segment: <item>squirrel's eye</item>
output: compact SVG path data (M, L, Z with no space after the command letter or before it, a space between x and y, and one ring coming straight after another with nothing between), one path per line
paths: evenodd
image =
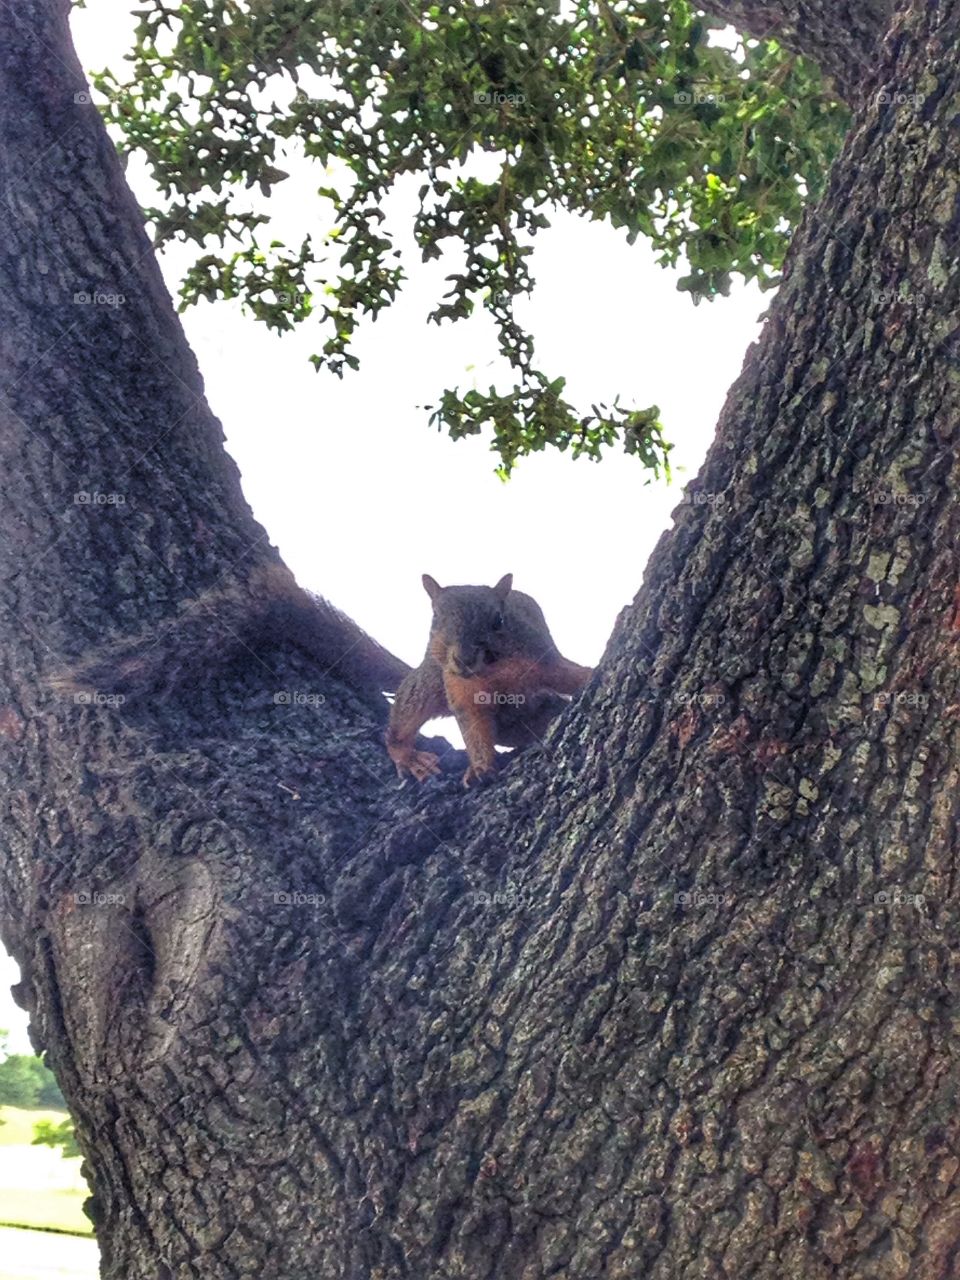
M502 612L495 617L492 623L492 629L496 631L502 628L504 620Z

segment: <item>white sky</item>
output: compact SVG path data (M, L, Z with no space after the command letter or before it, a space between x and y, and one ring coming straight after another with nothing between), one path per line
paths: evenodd
M444 291L449 261L421 265L412 253L405 261L412 279L400 299L375 325L363 325L355 349L362 367L340 381L306 362L320 346L319 329L310 323L279 339L229 303L204 304L185 313L183 323L204 375L208 399L222 421L252 508L303 585L324 594L407 662L418 663L426 642L430 614L419 576L428 571L441 582L491 583L512 571L516 587L537 597L563 654L586 665L597 663L618 612L636 594L647 558L707 449L726 390L735 377L768 300L755 287L735 289L733 297L695 308L642 243L628 248L624 233L557 212L550 231L539 234L532 268L538 288L518 313L536 337L538 365L551 376L567 376L566 396L582 411L619 393L624 404L642 407L656 401L673 443L674 485L645 485L640 463L613 452L599 465L550 451L522 461L508 485L494 477L495 458L484 440L454 442L428 428L424 409L446 386L508 386L497 353L492 325L485 315L439 329L424 319ZM82 64L89 70L121 65L132 25L127 0L88 0L88 9L74 12L73 28ZM329 214L312 193L324 180L320 168L303 168L278 190L277 226L297 245L306 228L322 234ZM7 986L16 979L16 966L0 959L0 1026L12 1030L15 1050L26 1051L25 1016L8 1001ZM409 190L388 208L399 248L409 247ZM144 203L152 202L143 167L132 161L127 174ZM185 257L175 248L162 265L172 293Z

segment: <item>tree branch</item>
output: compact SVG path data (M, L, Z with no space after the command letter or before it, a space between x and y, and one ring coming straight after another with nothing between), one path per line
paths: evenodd
M877 62L877 48L886 28L893 9L892 0L776 0L775 4L760 0L702 0L702 8L710 14L726 20L742 32L757 37L774 37L791 50L814 61L833 82L839 97L854 107L860 100L863 86Z
M485 794L463 795L453 780L406 798L392 788L376 729L326 680L316 707L277 706L268 689L314 689L323 676L283 650L267 685L258 665L212 676L179 710L158 704L137 720L40 704L28 678L56 627L104 629L114 599L133 616L151 613L169 575L192 587L230 565L249 521L215 455L213 421L178 386L196 375L168 304L135 269L143 229L93 115L76 115L65 28L43 22L50 0L0 7L0 174L10 211L0 243L0 343L10 374L0 411L6 486L0 517L0 598L14 624L0 659L0 914L24 972L23 992L64 1087L92 1175L104 1277L323 1280L747 1275L762 1280L952 1275L959 1213L954 1160L958 1063L958 603L957 160L951 129L959 87L960 6L914 0L884 71L893 98L860 111L823 199L797 233L783 287L724 409L710 456L619 622L595 681L545 743ZM65 501L80 483L129 494L135 519ZM193 408L195 416L146 470L133 465L164 420ZM152 544L172 568L147 579ZM94 288L129 301L72 302ZM15 39L24 11L37 37Z

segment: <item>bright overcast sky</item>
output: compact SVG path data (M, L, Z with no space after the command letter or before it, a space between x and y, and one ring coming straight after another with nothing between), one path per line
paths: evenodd
M706 452L722 402L768 300L755 288L737 287L732 297L695 308L642 243L628 248L624 233L557 212L552 229L538 236L532 269L537 289L517 313L535 336L539 366L550 375L567 377L566 396L582 411L619 393L624 404L641 407L656 401L673 443L674 484L645 484L640 463L613 452L599 465L549 451L522 461L508 485L494 477L495 458L484 440L454 442L427 427L425 410L446 386L507 386L491 323L482 316L439 329L424 319L444 291L450 261L421 265L412 253L405 260L411 279L398 303L375 324L363 325L355 347L362 368L340 380L306 363L321 341L311 323L279 339L229 303L203 304L183 315L185 332L199 360L211 406L222 422L253 510L302 584L329 597L402 658L418 663L426 642L430 614L419 576L428 571L442 583L491 583L511 571L517 587L537 597L563 654L586 665L597 663L618 612L637 592L646 559ZM73 30L85 69L120 66L132 25L125 0L87 0L87 9L74 12ZM329 213L312 192L324 181L321 169L302 166L277 190L274 235L298 245L305 230L323 233ZM0 961L0 1026L14 1030L16 1049L25 1050L25 1017L6 998L17 967ZM408 249L411 192L408 188L387 209L399 248ZM145 168L132 161L127 174L144 204L152 201ZM186 257L175 248L162 263L172 293Z

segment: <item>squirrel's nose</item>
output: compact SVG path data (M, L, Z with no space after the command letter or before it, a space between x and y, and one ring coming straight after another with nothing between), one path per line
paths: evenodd
M479 651L460 648L452 656L452 664L456 673L460 676L465 677L474 674L481 661L481 655Z

